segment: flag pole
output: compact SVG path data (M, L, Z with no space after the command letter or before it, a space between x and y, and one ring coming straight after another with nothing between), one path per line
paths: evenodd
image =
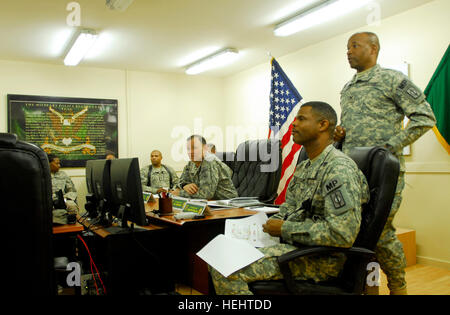
M272 56L271 52L267 50L266 52L269 57L270 57L271 61L270 60L271 69L272 69L274 57ZM271 127L270 125L269 128L268 139L272 138L271 137L272 132Z

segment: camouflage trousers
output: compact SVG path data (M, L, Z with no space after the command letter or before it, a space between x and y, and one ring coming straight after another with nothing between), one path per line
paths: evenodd
M296 249L296 247L286 244L281 244L271 247L259 249L265 256L254 263L234 273L227 278L210 266L208 266L217 295L253 295L249 289L248 284L255 281L268 280L279 280L283 278L277 262L277 257ZM320 258L298 258L295 262L290 264L290 268L294 277L299 280L304 280L311 279L317 281L324 281L337 276L343 265L344 261L339 258L326 259Z
M401 194L405 185L405 172L400 172L395 196L388 219L381 236L377 244L376 253L377 259L383 272L386 274L388 282L388 286L391 291L406 288L406 280L405 276L406 260L404 253L402 244L398 239L395 233L396 229L393 225L393 221L396 213L398 212L402 199Z

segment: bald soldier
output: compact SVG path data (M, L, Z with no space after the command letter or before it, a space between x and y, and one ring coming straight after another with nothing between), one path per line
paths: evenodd
M142 188L144 192L150 192L154 194L158 194L162 192L168 192L168 190L173 189L178 185L179 179L175 171L169 166L162 164L162 155L159 150L152 151L150 156L151 164L141 168L140 173Z
M301 163L297 168L287 190L286 202L280 206L280 212L269 219L263 226L263 231L275 237L281 237L282 244L258 249L266 256L226 278L214 269L209 267L217 294L223 295L238 294L247 295L252 293L248 287L248 283L263 280L277 280L283 278L276 258L303 245L315 245L348 248L352 246L360 229L362 204L368 201L369 195L368 185L364 176L351 158L334 148L333 143L333 135L337 120L336 112L330 105L322 102L308 102L301 107L293 124L292 136L295 143L303 145L309 158ZM297 279L319 281L325 281L337 276L343 267L346 257L339 255L302 257L290 264L293 276ZM339 184L332 187L331 182Z
M394 217L398 210L402 199L401 194L404 187L405 162L402 153L404 147L411 144L435 125L436 121L430 106L421 90L411 82L408 77L397 71L381 68L377 63L380 47L378 35L368 32L354 34L349 40L347 48L347 55L350 67L357 71L351 81L346 84L341 93L341 125L336 128L335 141L342 142L344 153L348 153L353 147L376 146L384 146L399 158L400 164L400 173L395 197L387 223L377 245L376 254L381 268L387 276L388 284L391 294L407 294L407 287L405 276L406 261L402 245L396 236L393 224ZM403 122L406 115L410 120L409 124L403 130Z

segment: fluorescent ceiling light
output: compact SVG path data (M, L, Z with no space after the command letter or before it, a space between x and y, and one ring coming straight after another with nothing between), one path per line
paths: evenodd
M364 6L374 0L331 0L291 19L276 26L273 33L277 36L288 36L312 27L332 20Z
M323 3L325 1L323 0L299 0L297 1L292 3L287 6L281 6L280 4L280 8L272 18L272 24L274 20L275 21L287 20L288 17L292 17L294 15L299 15L294 13L296 13L302 12L301 11L305 12L308 7L310 8L315 7Z
M67 66L76 66L83 58L96 41L98 35L94 31L90 30L82 30L78 36L64 60L64 64Z
M207 57L200 60L196 62L189 66L186 70L186 74L193 75L201 73L214 68L226 65L230 63L235 60L238 56L238 50L231 48L227 48Z

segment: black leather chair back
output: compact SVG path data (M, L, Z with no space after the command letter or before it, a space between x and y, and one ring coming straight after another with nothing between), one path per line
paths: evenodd
M216 152L215 155L224 163L228 166L229 166L232 171L234 172L235 153L236 152Z
M304 147L302 147L297 161L297 165L298 165L305 160L309 159L306 151ZM342 151L342 145L339 143L334 143L333 146L337 149Z
M278 186L281 174L281 148L279 140L265 139L263 140L251 140L240 144L237 149L234 164L233 183L241 197L258 197L260 201L271 203L275 200Z
M15 134L0 133L0 196L2 220L5 224L1 230L4 242L2 264L3 282L10 295L56 295L56 287L54 277L52 242L52 194L50 170L47 156L44 151L34 145L18 140Z
M374 251L388 218L394 197L400 168L398 159L386 149L379 147L359 147L353 149L349 155L356 163L367 179L370 191L370 200L367 204L363 205L362 220L359 233L353 247L360 247ZM355 293L363 289L365 284L364 277L359 273L363 273L368 263L364 258L358 257L350 257L345 264L342 275L344 282L352 286ZM359 269L361 272L354 272Z
M298 165L302 162L308 159L308 156L304 147L302 147L300 151L299 156L297 161L297 165Z

